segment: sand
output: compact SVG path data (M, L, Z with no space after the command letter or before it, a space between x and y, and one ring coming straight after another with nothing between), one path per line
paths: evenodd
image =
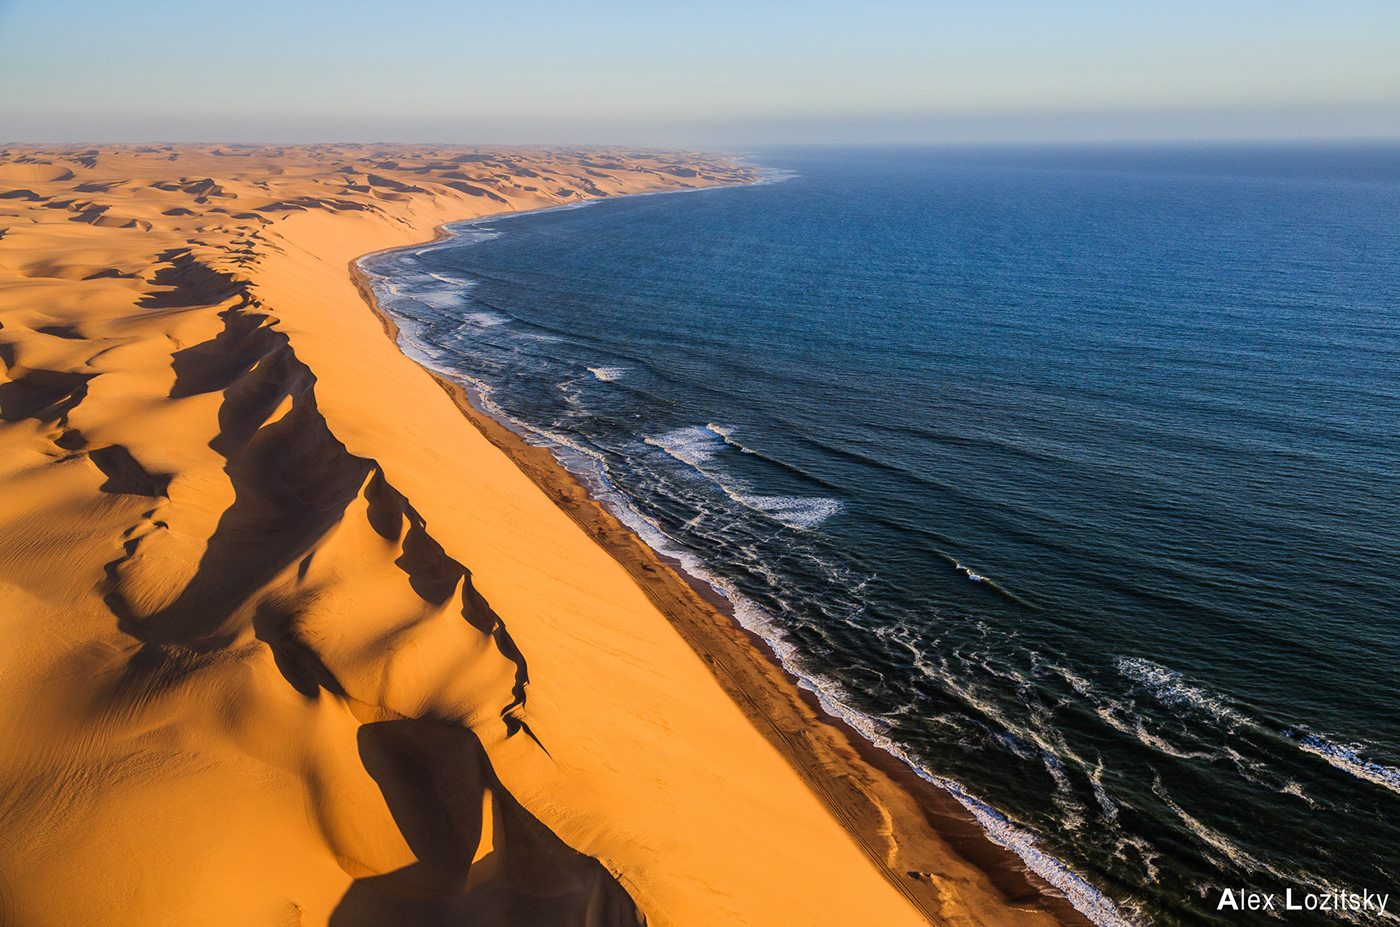
M616 150L510 150L347 145L300 148L153 146L0 149L0 775L0 924L668 925L1043 924L1074 921L1073 912L978 835L949 800L826 719L731 621L592 501L541 449L527 447L399 352L358 288L354 258L428 239L446 221L609 195L751 181L752 172L716 157Z

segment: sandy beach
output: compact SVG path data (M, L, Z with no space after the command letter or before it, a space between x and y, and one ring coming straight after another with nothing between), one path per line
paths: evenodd
M283 147L153 146L0 149L0 632L0 923L760 925L1045 924L1086 922L981 833L956 802L824 715L704 589L697 589L606 512L543 449L529 446L400 352L354 263L361 255L429 240L449 221L625 194L752 182L755 172L719 157L623 150L498 150L387 145Z

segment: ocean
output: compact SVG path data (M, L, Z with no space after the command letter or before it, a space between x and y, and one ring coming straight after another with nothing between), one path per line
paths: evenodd
M454 224L455 238L365 259L383 308L399 321L409 355L470 387L487 410L554 453L643 538L716 587L829 709L961 800L984 825L1100 924L1400 923L1400 202L1400 148L1378 146L767 150L749 156L768 173L754 186L622 198ZM1223 891L1391 894L1388 912L1219 911Z

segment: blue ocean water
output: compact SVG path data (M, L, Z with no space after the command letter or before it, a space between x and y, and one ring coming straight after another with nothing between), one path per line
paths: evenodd
M754 186L631 198L458 224L456 238L365 260L411 354L477 390L486 408L554 451L645 538L718 587L830 708L959 797L988 828L1100 923L1219 924L1270 920L1216 909L1223 888L1391 893L1388 914L1280 912L1289 923L1394 923L1400 904L1400 228L1400 148L1332 148L764 151L769 180Z

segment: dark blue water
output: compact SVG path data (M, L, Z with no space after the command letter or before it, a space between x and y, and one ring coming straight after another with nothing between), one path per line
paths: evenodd
M1215 911L1223 888L1400 893L1400 224L1400 149L766 152L762 162L786 174L754 187L618 199L577 208L464 223L447 243L381 255L367 262L412 354L478 389L489 408L549 445L635 528L715 584L837 712L959 796L987 827L1100 922L1241 923L1268 917ZM1385 915L1348 914L1357 923L1395 922L1396 897ZM1333 916L1288 913L1288 923L1333 923Z

